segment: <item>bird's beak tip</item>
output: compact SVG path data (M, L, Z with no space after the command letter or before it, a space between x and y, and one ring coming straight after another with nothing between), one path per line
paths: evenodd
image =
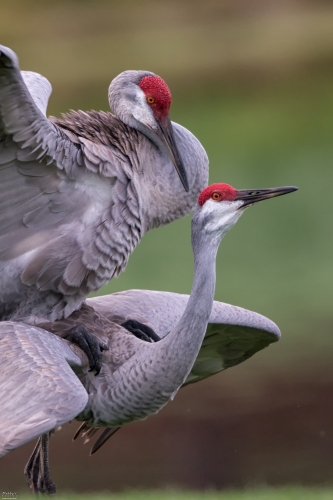
M179 176L183 186L186 192L189 192L189 187L187 178L185 170L182 164L180 165L175 165L176 167L177 172Z
M185 180L182 180L182 183L184 188L186 192L189 192L189 187L187 179L183 179Z
M236 199L243 200L243 205L239 208L245 208L249 206L264 200L291 193L298 190L298 187L294 186L285 186L278 188L273 188L257 190L241 190L237 191L237 195Z

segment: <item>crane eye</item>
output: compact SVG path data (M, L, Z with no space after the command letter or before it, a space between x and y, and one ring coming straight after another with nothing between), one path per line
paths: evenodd
M147 100L148 104L154 104L155 102L155 98L151 96L150 96L146 98L148 99Z
M221 194L217 192L212 193L212 196L211 196L213 200L217 201L221 199Z

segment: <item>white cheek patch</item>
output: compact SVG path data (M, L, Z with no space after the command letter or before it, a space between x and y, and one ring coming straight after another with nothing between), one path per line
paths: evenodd
M209 222L206 225L206 229L213 232L217 231L220 232L225 233L231 229L236 223L244 211L238 209L243 205L243 201L227 201L217 202L210 199L205 202L202 209L203 214Z

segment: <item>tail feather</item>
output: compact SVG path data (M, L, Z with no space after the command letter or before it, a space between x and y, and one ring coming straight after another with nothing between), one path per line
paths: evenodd
M77 430L75 434L72 439L72 441L75 441L80 435L80 434L84 432L87 427L88 427L87 422L83 422Z
M100 428L90 427L88 430L82 433L82 437L85 437L84 444L87 444L94 435L99 429Z
M92 448L91 447L90 455L92 455L99 450L102 445L116 432L121 428L119 427L111 427L113 428L109 428L105 429L103 433L102 433L94 444Z

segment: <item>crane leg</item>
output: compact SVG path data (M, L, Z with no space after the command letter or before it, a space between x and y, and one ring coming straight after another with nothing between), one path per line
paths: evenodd
M48 454L49 444L49 440L52 432L41 435L38 440L31 456L24 470L24 472L30 491L37 494L41 493L50 495L56 493L56 486L53 482L50 477Z
M135 320L127 320L120 325L123 326L123 327L133 334L138 338L148 342L156 342L160 340L160 338L154 331L154 330L147 325Z
M108 347L105 343L101 342L82 325L77 325L66 332L65 335L60 335L65 339L73 343L77 344L80 348L86 354L88 358L90 371L96 371L95 375L98 375L100 371L102 366L102 362L101 355L103 350L108 350Z

